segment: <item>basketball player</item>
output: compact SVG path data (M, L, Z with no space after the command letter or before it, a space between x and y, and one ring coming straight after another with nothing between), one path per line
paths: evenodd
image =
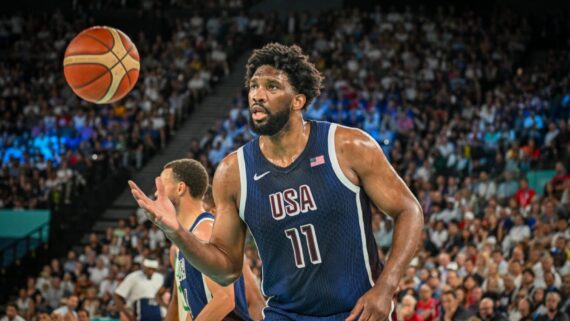
M262 320L261 312L265 306L265 300L261 293L257 284L256 277L248 264L244 264L242 271L245 282L246 297L247 299L249 315L255 320ZM213 193L211 185L209 185L203 197L202 202L204 210L216 216L217 214L216 206L213 197Z
M243 278L241 278L232 285L224 288L209 279L189 264L173 244L170 251L170 257L171 263L174 268L175 282L166 320L171 321L179 321L194 320L218 321L223 320L251 320L248 303L251 307L251 316L256 320L261 319L261 310L265 304L248 266ZM202 201L208 185L208 176L205 168L198 161L187 159L181 159L170 162L164 166L161 176L168 197L175 206L180 224L200 239L206 240L210 238L214 217L211 213L204 211ZM246 287L249 291L246 301Z
M250 127L260 136L226 157L217 168L213 183L213 189L218 215L209 242L203 242L180 226L176 219L176 211L167 197L162 179L156 178L158 200L147 198L134 182L129 182L134 197L140 206L147 209L151 218L179 248L194 266L220 284L228 285L238 278L241 272L246 231L249 227L258 246L263 272L262 292L269 298L264 313L264 320L384 320L394 317L392 299L400 279L417 249L423 225L423 216L419 203L389 163L377 143L363 131L329 123L303 120L302 111L320 92L322 77L299 47L273 43L254 51L247 64L246 82L250 114ZM379 260L372 232L369 201L396 220L391 252L384 267Z

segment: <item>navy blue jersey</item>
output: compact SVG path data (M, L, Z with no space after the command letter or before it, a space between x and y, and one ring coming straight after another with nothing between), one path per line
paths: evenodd
M249 228L257 244L262 264L262 291L269 299L265 314L269 311L279 319L286 313L293 319L302 320L302 316L327 317L331 320L343 320L353 308L357 300L372 287L382 268L373 236L369 201L363 190L349 181L340 168L336 155L334 140L337 125L325 122L311 121L310 135L305 149L293 163L284 168L273 165L263 156L259 146L258 138L241 147L237 152L241 185L239 214Z
M211 300L212 296L206 284L205 276L198 270L189 263L181 252L177 249L175 265L175 273L176 285L178 293L178 313L180 321L186 321L186 313L190 313L192 321L202 310L208 303ZM250 320L246 299L244 279L242 275L234 284L235 309L223 320ZM214 217L211 213L205 212L198 216L189 231L193 232L202 221L214 221Z
M155 299L149 298L143 298L136 301L135 300L136 321L162 321L161 311L161 307Z

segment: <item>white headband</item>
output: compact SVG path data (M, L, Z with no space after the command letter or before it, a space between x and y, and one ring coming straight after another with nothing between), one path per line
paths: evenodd
M159 264L157 260L149 259L144 259L143 262L143 266L149 268L157 269L159 268Z

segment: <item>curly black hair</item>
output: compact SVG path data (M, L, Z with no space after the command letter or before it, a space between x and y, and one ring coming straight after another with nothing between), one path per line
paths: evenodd
M323 77L314 64L310 62L307 55L305 55L300 47L296 45L289 46L278 43L269 43L259 49L254 50L246 65L245 87L249 89L249 81L257 69L263 65L269 65L284 72L287 76L290 83L296 92L300 93L306 96L306 102L304 108L311 103L314 98L320 95L320 90L322 86Z

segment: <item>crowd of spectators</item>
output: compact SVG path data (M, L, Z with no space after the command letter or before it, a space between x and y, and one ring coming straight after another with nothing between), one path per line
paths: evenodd
M70 312L76 319L81 311L91 318L97 318L104 317L116 319L120 318L119 307L115 302L114 297L115 291L119 285L131 272L144 270L143 260L158 254L159 261L168 262L167 243L164 234L149 222L139 223L137 216L133 213L128 220L121 220L116 228L109 228L103 237L99 237L94 233L90 235L88 244L84 246L79 253L74 250L70 250L65 258L51 260L50 264L43 267L38 277L29 277L19 292L13 306L25 320L37 320L40 314L44 314L53 320L63 320ZM162 286L162 275L171 272L163 269L168 267L159 266L161 273L156 274Z
M226 15L205 17L195 16L188 20L173 20L169 34L152 36L143 33L131 35L142 58L140 78L136 87L125 99L111 105L94 105L78 99L66 84L61 69L61 61L66 45L78 32L93 23L81 15L65 16L57 10L53 15L14 15L9 18L0 18L0 44L4 49L0 68L0 208L26 209L56 207L61 204L68 204L75 193L79 193L85 185L98 183L119 168L140 169L151 156L163 149L168 139L199 100L209 92L213 86L229 73L229 61L246 35L246 29L238 27L238 18Z
M377 140L391 163L420 201L424 211L426 225L423 234L423 244L401 281L397 299L399 320L451 321L456 320L567 320L570 309L570 236L568 225L570 200L570 123L570 48L548 51L540 61L529 59L532 25L523 17L506 10L483 17L474 12L440 8L431 13L423 10L386 11L378 7L371 11L337 10L313 16L307 14L291 15L284 20L241 16L239 21L256 35L281 34L275 40L300 44L327 78L322 96L310 104L305 114L308 119L326 120L362 128ZM133 214L128 221L121 221L102 238L92 234L82 253L70 251L66 259L54 259L38 278L30 277L16 304L25 320L33 320L40 311L50 312L63 304L59 301L70 294L78 296L80 306L94 316L119 317L111 294L126 274L139 268L144 257L154 255L167 262L167 241L158 229ZM211 174L224 156L253 137L247 126L248 110L244 92L239 92L234 100L228 118L219 121L204 137L191 140L187 156L201 161ZM382 257L389 255L394 222L376 209L373 213L374 234ZM555 172L544 186L531 187L531 172L550 169ZM247 262L261 279L261 263L254 247L247 246ZM162 265L163 273L168 274L168 268Z

